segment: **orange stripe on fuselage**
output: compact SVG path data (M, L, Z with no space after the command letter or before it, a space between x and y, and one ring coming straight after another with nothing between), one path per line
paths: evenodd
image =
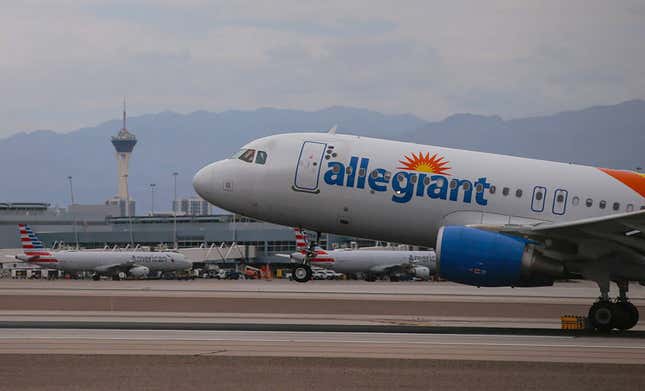
M602 168L598 168L602 171L609 175L618 180L633 190L638 193L643 197L645 197L645 174L641 174L633 171L619 170L610 169Z

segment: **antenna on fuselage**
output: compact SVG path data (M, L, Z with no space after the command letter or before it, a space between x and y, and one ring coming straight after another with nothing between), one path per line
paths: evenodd
M329 129L327 133L332 135L336 134L337 129L338 125L334 125L333 127Z

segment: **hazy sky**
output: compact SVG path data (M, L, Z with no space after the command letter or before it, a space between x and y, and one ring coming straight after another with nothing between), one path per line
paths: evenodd
M270 107L317 109L333 105L357 106L389 113L410 112L427 119L439 119L458 111L514 117L546 113L645 97L645 1L499 1L378 1L325 0L217 1L181 0L149 1L90 0L44 1L3 1L0 7L0 137L21 130L46 129L65 131L119 117L121 97L127 94L132 115L169 109L182 112Z

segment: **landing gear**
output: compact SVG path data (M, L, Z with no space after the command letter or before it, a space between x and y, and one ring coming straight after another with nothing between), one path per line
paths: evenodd
M614 304L609 301L598 301L590 308L588 316L589 321L594 329L603 332L609 332L614 326L614 321L615 315Z
M120 281L121 278L120 278L119 274L116 274L112 275L112 280L115 281Z
M627 301L617 301L619 302L613 303L615 316L614 323L614 327L620 330L626 330L630 329L635 326L638 322L639 318L639 314L637 308L631 303Z
M317 250L320 239L320 232L316 232L316 240L310 244L308 248L302 252L305 254L303 263L294 265L292 269L292 277L295 281L303 283L311 280L313 275L310 263L311 258L315 258L317 254ZM299 231L304 233L301 227Z
M599 284L601 291L601 297L589 310L588 318L591 325L594 329L603 332L608 332L615 328L622 331L633 328L639 322L639 314L638 309L627 299L628 281L621 280L616 282L619 288L620 293L616 301L609 300L609 284Z
M294 266L292 270L292 277L295 281L303 283L311 280L312 276L312 271L309 265L305 264L299 264Z
M100 281L100 275L97 273L96 275L95 273L92 277L93 280L96 281Z

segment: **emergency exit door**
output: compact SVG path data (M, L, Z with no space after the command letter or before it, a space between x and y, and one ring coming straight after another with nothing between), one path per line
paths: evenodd
M294 184L294 189L309 192L318 192L319 176L323 157L327 144L324 143L305 141L302 146L296 170Z
M568 199L568 191L563 189L558 189L554 191L553 208L553 214L560 215L564 215L566 212L567 203Z

